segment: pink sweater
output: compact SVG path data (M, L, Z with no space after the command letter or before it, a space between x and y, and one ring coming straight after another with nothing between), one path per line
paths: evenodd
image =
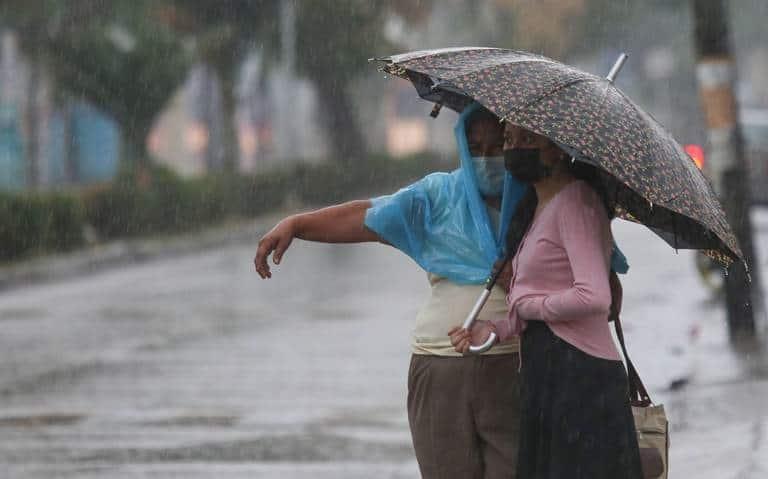
M538 212L512 261L513 272L508 299L509 313L507 317L493 321L501 341L513 335L521 335L527 320L544 320L556 336L590 355L611 360L621 360L610 332L608 317L611 300L609 281L609 265L612 242L609 219L597 194L584 181L576 180L564 187Z

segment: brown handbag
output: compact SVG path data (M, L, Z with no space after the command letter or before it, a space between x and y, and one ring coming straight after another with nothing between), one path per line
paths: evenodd
M617 314L613 321L618 339L625 359L628 373L629 393L629 399L633 414L637 436L644 479L667 479L669 467L668 457L669 449L669 425L663 405L654 405L645 387L628 355L619 318Z

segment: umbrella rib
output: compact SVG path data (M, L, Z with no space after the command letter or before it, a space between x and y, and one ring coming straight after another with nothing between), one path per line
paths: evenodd
M402 54L391 55L384 57L378 57L370 58L369 61L386 62L390 64L396 64L417 60L430 56L434 56L447 54L472 52L486 50L504 51L504 49L488 47L473 46L475 47L467 47L447 48L422 50L417 52L413 52ZM392 57L400 57L396 63L392 60Z
M579 83L598 82L602 80L598 78L581 78L566 82L553 88L535 99L523 105L508 112L507 115L518 112L522 110L526 109L535 104L540 102L550 96L559 91Z
M625 103L631 106L637 115L641 117L647 116L660 127L662 125L654 118L652 114L640 108L625 94L620 89L616 88L616 91L625 99ZM674 201L683 194L678 192L678 193L668 198L659 198L656 202L659 204L671 206ZM645 145L650 145L650 138L651 138L647 130L641 130L645 140ZM684 214L681 211L677 213ZM720 240L724 243L726 241Z
M542 101L559 91L579 83L596 82L603 82L602 78L583 78L570 81L557 86L534 100L524 105L509 112L507 115L525 110L535 104ZM611 84L607 84L606 93L612 86L618 93L640 118L645 114L649 116L654 122L659 123L650 114L644 112L618 88ZM682 214L687 217L684 213L670 207L674 200L680 196L679 193L669 198L659 198L654 202L664 206L674 213ZM651 140L648 132L644 130L639 131L643 136L645 145L649 145ZM673 232L674 237L677 244L677 231ZM677 225L674 225L675 230ZM724 244L726 243L721 239Z
M466 79L467 76L491 70L501 65L498 64L489 64L491 65L486 65L479 69L468 71L463 71L454 75L447 75L443 77L434 76L436 78L441 82L449 83L452 82L458 82ZM545 57L535 57L529 58L515 60L515 64L530 63L557 63L552 60ZM419 72L418 73L426 74L433 77L432 73Z
M658 125L658 123L653 116L646 112L640 110L640 108L626 95L619 89L614 86L615 89L624 100L628 104L632 107L636 114L642 117L644 114L650 116ZM645 145L650 145L650 138L647 131L643 129L641 131L644 137L645 141Z
M426 71L415 70L405 64L431 56L436 57L440 55L448 55L456 53L464 54L468 52L485 51L495 51L504 53L531 56L528 58L517 60L518 63L529 62L548 62L555 63L555 61L549 58L523 51L502 49L489 47L469 47L467 48L451 48L432 50L425 50L418 52L412 52L413 56L407 56L410 54L393 55L386 57L370 58L369 61L375 61L380 63L379 70L407 79L404 75L406 71L432 76L434 76ZM455 80L455 78L440 78L441 82L451 79Z
M704 222L689 215L685 212L674 209L670 206L658 203L656 207L668 212L672 218L673 222L673 229L672 234L675 235L675 242L677 242L678 222L680 219L690 221L694 223L706 231L710 231L713 237L717 239L726 251L730 252L729 257L734 257L738 258L740 250L736 244L735 249L723 238L716 231L712 231ZM636 214L630 210L627 205L622 202L618 202L626 212L637 218L639 223L649 227L654 228L646 224L642 218L642 213ZM631 192L643 198L635 189L628 185L623 185ZM654 227L661 230L659 225Z
M701 221L694 218L684 212L672 207L675 200L683 194L679 192L667 198L661 198L656 201L658 205L673 213L673 230L674 240L677 245L677 217L674 216L674 213L678 214L693 221L701 226L705 229L710 229L707 225ZM654 118L652 114L643 110L637 105L626 95L619 89L614 86L616 90L624 99L627 104L631 105L636 114L641 117L646 116L650 118L658 127L665 131L662 125ZM737 243L732 245L728 242L726 238L721 237L718 232L712 231L714 235L730 252L738 257L737 251L740 251ZM642 130L646 145L650 145L650 136L648 131Z

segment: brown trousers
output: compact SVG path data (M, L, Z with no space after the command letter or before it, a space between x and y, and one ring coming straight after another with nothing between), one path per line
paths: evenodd
M411 359L408 382L408 413L413 443L421 474L424 479L506 479L515 478L518 449L520 399L519 394L519 358L517 354L488 355L459 357L444 357L414 354Z

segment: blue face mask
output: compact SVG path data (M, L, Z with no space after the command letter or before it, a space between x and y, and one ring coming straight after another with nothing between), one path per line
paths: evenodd
M477 179L478 189L483 196L500 196L503 190L505 174L504 156L474 156L472 159Z

